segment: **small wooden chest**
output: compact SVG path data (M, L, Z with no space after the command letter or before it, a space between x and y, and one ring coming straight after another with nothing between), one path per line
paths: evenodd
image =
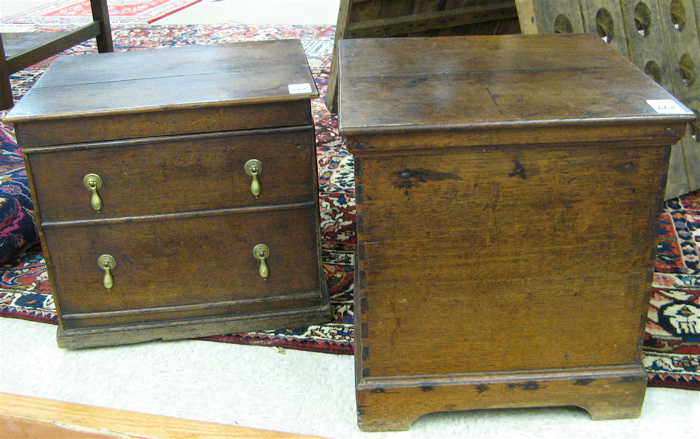
M365 430L403 430L424 413L485 408L574 405L587 409L595 420L639 416L647 379L640 357L657 228L670 146L679 140L693 114L595 35L496 36L346 40L339 43L339 105L340 130L355 158L358 234L356 317L357 408L360 426Z
M314 129L309 100L318 94L299 40L283 40L150 50L58 58L5 120L13 122L26 159L49 275L60 319L58 344L69 348L119 344L308 325L329 321L330 310L319 253L317 178Z

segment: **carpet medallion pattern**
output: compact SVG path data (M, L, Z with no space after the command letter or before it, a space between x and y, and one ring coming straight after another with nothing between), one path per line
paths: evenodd
M665 206L660 222L660 236L648 317L644 342L644 363L649 373L649 386L689 388L700 389L700 190L677 199L669 200Z
M208 26L150 26L134 27L115 26L114 35L116 50L135 50L147 48L282 38L298 38L302 40L321 98L311 101L316 130L323 264L334 314L333 322L325 325L241 334L227 334L202 339L210 341L278 347L339 354L353 354L353 302L354 251L356 243L353 157L344 147L343 138L338 135L336 115L329 113L324 103L333 46L333 28L293 26L281 28L253 28L245 26L212 27ZM700 249L700 191L666 202L660 224L660 240L644 345L644 364L649 372L649 386L700 389ZM0 269L0 315L56 324L55 311L40 249L35 249L14 262ZM33 83L51 60L17 73L12 78L15 94L20 97ZM67 51L63 55L97 52L93 43L85 43ZM3 125L2 135L14 143L11 126Z

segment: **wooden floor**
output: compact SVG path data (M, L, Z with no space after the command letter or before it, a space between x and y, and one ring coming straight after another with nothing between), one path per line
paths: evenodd
M116 410L9 394L0 393L0 435L5 438L62 438L69 439L126 437L131 438L171 438L176 437L271 439L313 438L308 436L226 425L202 422Z

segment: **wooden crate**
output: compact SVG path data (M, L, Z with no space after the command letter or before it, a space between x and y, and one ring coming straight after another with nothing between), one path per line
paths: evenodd
M514 0L416 0L400 2L389 0L341 0L335 37L336 45L334 49L333 60L337 60L337 42L344 39L431 36L505 34L520 33L517 11ZM335 61L331 68L326 103L331 112L336 112L337 86L338 73Z
M543 0L516 0L522 34L595 32L672 94L700 115L700 6L700 0L564 0L555 2ZM670 199L700 188L700 122L696 121L689 123L687 136L672 148L665 198Z
M355 159L358 237L355 293L356 389L359 427L373 431L408 429L415 419L427 413L453 410L570 405L586 408L595 420L638 417L648 379L640 358L659 215L669 147L678 141L693 113L678 104L677 115L653 111L647 100L676 100L594 34L578 35L524 35L348 40L340 42L340 131Z

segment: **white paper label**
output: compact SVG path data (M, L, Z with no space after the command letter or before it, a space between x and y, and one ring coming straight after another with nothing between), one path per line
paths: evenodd
M664 114L685 114L686 111L676 102L672 100L648 100L646 101L657 113Z
M312 91L311 84L307 83L303 83L299 84L289 84L288 86L290 95L291 94L301 94L312 93Z

